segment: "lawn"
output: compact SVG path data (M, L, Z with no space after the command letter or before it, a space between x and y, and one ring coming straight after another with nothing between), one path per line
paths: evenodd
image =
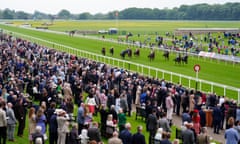
M141 53L140 57L126 58L126 60L158 68L177 73L193 77L195 77L195 72L193 71L193 67L196 63L201 65L201 70L199 73L199 78L202 79L218 83L235 87L240 87L239 78L240 67L239 64L233 64L231 63L212 60L193 57L189 57L189 63L186 65L177 65L171 60L177 55L173 53L170 54L170 61L165 61L162 55L162 51L157 51L156 58L153 62L149 62L147 58L149 51L148 49L141 49ZM107 56L110 56L108 52L109 48L113 46L115 49L115 53L113 57L120 58L119 54L122 49L126 49L127 45L112 43L105 41L87 39L76 37L71 37L64 35L35 31L0 25L1 28L25 34L57 43L76 48L89 51L95 53L100 54L101 48L106 46L107 52ZM188 22L179 22L175 23L170 21L172 24L171 28L166 28L165 31L177 26L181 27L192 26L196 25L196 27L204 24L214 26L224 26L228 25L228 22L214 22L210 23L204 22L191 22L188 26ZM77 22L63 22L59 21L61 22L56 22L51 29L59 30L63 29L64 25L67 29L66 23L70 23L71 25L69 29L75 26L77 26ZM153 27L155 24L155 29L158 22L152 21L151 22L139 21L136 27L141 27L145 26L147 30L147 28L152 25ZM99 21L95 22L97 29L101 27L102 28L104 23L107 27L114 23L113 21L107 21L102 24L98 24ZM237 92L227 91L226 95L231 98L237 99ZM85 26L91 27L91 21L84 22L80 21L82 22L78 22L78 28L85 24ZM135 23L131 21L129 22L123 20L122 25L129 25L130 29ZM218 94L223 95L223 91L218 88L214 88L214 91ZM205 85L201 87L205 91L210 91L210 85ZM130 65L130 70L136 71L136 68ZM165 79L170 80L170 76L165 75ZM178 82L177 78L173 77L173 82ZM191 87L195 87L195 83L191 82ZM163 21L164 26L166 26L168 22ZM182 82L183 84L188 81L183 79ZM130 48L135 49L134 46L129 45ZM151 75L155 76L155 72L151 72ZM232 27L236 27L235 23L233 22ZM159 78L161 78L162 74L158 74ZM46 45L49 47L53 47L53 45ZM149 32L153 32L153 28L151 26L152 30ZM148 70L144 70L145 74Z
M240 66L229 63L218 61L212 61L208 59L198 59L194 57L190 57L188 65L181 66L174 64L172 60L175 56L175 54L170 54L170 61L165 61L162 56L162 52L160 51L157 52L157 56L154 62L150 62L146 57L150 50L145 49L141 49L141 56L138 58L134 57L131 59L127 58L126 60L143 64L159 68L186 75L194 77L193 66L195 64L201 64L201 70L199 74L199 78L220 83L236 87L240 87L239 80L240 76L239 75L240 70ZM114 46L115 50L114 58L120 58L119 54L121 50L126 48L126 45L122 45L111 43L104 41L99 41L74 37L70 38L69 36L34 31L0 25L0 28L6 29L17 32L44 39L83 50L87 50L91 52L99 54L102 47L107 47L107 56L109 56L108 49L112 46ZM127 29L127 25L129 25L129 30L136 32L144 33L144 31L148 31L154 33L154 28L143 28L147 25L142 20L142 25L136 26L131 22L124 24L119 24L120 27L126 25L125 31ZM143 132L147 141L149 135L146 131L145 122L141 120L135 120L135 114L133 113L132 117L127 117L127 121L132 124L132 133L136 133L136 127L139 125L143 125L144 130ZM16 137L16 144L24 144L28 143L28 121L26 127L23 138ZM114 27L114 22L109 21L109 25L99 23L96 23L96 30L105 27ZM67 30L65 24L64 24L51 28L54 30L59 30L63 31ZM211 26L210 22L207 26L217 27L217 26L221 27L227 23L223 24L220 22L222 24L215 23ZM175 131L176 127L174 125L172 128L172 135L171 140L173 140L175 136ZM161 26L166 27L166 30L172 30L172 28L168 27L169 22L162 22L166 24ZM196 22L196 27L202 26L206 25L205 22ZM88 29L95 26L83 22L85 27ZM182 22L185 23L181 25L180 22L176 26L186 27L188 26L187 22ZM77 21L76 24L68 28L70 30L74 28L79 28ZM159 25L153 21L151 26L155 26ZM94 117L94 121L100 121L98 117ZM233 21L232 27L237 27ZM130 67L131 70L137 70L133 67ZM232 97L231 93L230 91L228 97ZM135 29L130 29L130 27L136 27ZM54 47L51 45L46 45L49 47ZM209 89L209 86L204 86L208 89ZM134 49L136 47L129 46ZM154 75L154 71L150 73ZM6 142L10 144L14 142L12 142ZM165 32L165 29L160 32ZM108 140L104 139L105 143ZM161 74L159 74L159 75L161 79ZM75 114L76 112L76 106L75 108ZM66 23L65 21L61 23ZM235 23L239 24L238 22Z

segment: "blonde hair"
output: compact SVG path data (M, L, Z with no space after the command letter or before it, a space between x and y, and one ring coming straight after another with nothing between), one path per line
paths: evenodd
M31 107L29 111L28 117L31 118L32 118L32 117L35 113L35 108L33 107Z
M108 114L107 120L112 120L113 119L113 115L112 114Z
M231 128L234 124L234 118L232 117L231 116L228 120L228 124Z

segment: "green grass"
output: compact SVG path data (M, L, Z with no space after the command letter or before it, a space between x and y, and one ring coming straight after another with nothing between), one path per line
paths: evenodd
M235 87L240 87L239 78L240 67L239 64L231 64L233 63L219 61L200 58L192 57L189 58L189 65L177 65L171 60L176 56L172 52L170 55L170 61L165 61L163 57L161 51L157 51L156 58L154 62L150 62L147 58L149 51L148 49L141 49L141 53L139 58L133 57L132 59L126 58L127 61L135 62L138 63L158 68L177 73L193 77L195 77L195 72L193 71L193 67L196 63L201 65L201 70L199 73L199 78L202 79L219 83ZM100 54L101 48L106 46L107 50L107 56L110 56L108 51L111 46L114 46L115 50L114 58L120 58L119 54L122 49L126 49L126 45L117 44L104 41L86 39L77 37L70 37L66 35L62 35L50 33L40 32L12 27L0 25L1 28L25 34L57 43L73 47L78 49L85 50L95 53ZM226 95L231 98L237 98L237 92L232 92L234 91L227 90ZM214 87L213 91L218 92L216 93L223 96L223 90L217 87ZM202 85L202 91L211 91L210 85ZM125 68L135 71L138 69L131 65L125 65ZM183 78L181 83L188 86L188 80ZM139 69L139 73L143 72L148 74L148 69L142 69L144 70ZM57 48L56 46L50 45L46 43L38 43L51 47ZM150 75L156 77L156 71L150 71ZM171 80L170 75L164 74L166 80ZM175 83L179 81L179 79L173 76L172 79ZM191 81L191 87L195 88L195 81ZM158 77L162 78L163 73L158 73ZM76 54L77 52L71 51L72 54ZM136 47L129 46L133 49ZM120 66L123 67L123 66L120 62ZM99 59L103 62L105 60ZM131 28L131 23L129 25ZM145 23L141 25L146 25ZM90 23L88 26L90 27ZM104 62L108 63L107 61Z

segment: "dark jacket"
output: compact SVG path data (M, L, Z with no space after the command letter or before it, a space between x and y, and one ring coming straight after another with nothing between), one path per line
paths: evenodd
M212 115L213 117L213 122L220 122L221 120L222 115L221 110L219 107L215 107L214 106Z
M132 144L146 144L145 137L144 135L138 132L139 133L135 133L132 137Z
M150 114L147 119L147 123L146 127L147 125L147 130L150 131L154 130L155 132L157 129L157 118L154 114Z
M132 140L132 135L129 130L125 129L120 133L119 138L122 140L123 144L131 144Z
M102 141L101 140L100 132L98 128L92 127L93 128L89 128L88 131L88 136L90 141L93 140L97 141L98 142Z

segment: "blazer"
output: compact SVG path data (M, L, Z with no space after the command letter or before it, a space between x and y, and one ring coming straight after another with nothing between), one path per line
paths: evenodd
M155 132L157 129L157 119L156 115L150 114L147 119L147 130L150 131L154 130Z
M0 109L0 127L6 127L7 125L6 113L1 107Z
M122 130L119 136L120 139L122 140L123 144L131 144L132 140L132 135L129 130L125 129L123 130Z
M113 137L108 140L108 144L123 144L121 139L120 139L117 137Z
M161 118L163 119L159 119L158 124L159 129L160 128L163 128L163 131L167 132L171 132L171 127L170 129L169 121L165 118Z
M14 112L12 108L7 108L6 113L8 119L7 120L7 124L9 125L13 125L17 123L17 122Z
M98 142L102 141L101 140L100 132L98 128L93 127L88 129L88 134L87 132L90 141L93 140L97 141Z
M192 130L188 129L187 129L183 131L182 132L183 144L194 144L194 134Z
M132 137L132 144L146 144L145 137L143 134L139 133L135 133Z

